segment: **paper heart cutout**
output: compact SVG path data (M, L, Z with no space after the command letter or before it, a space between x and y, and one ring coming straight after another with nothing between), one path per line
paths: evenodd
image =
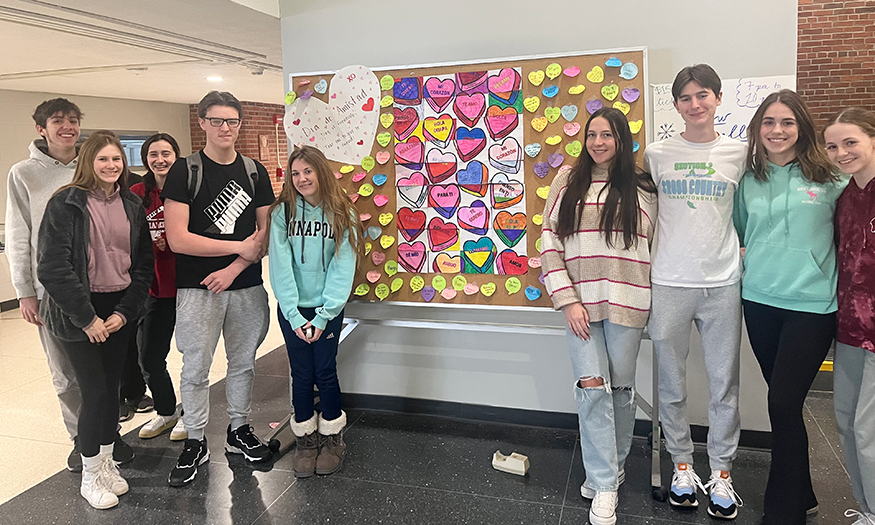
M360 222L364 222L363 223L371 219L371 214L367 213L363 213L359 215Z
M539 86L544 81L545 77L545 72L542 70L536 70L538 71L533 71L528 74L528 78L530 82L534 86Z
M415 172L409 177L398 179L397 186L398 193L401 198L412 206L417 208L422 206L425 203L428 187L423 174L419 172Z
M468 162L478 155L486 147L486 134L484 130L477 128L473 129L469 129L462 127L458 127L456 133L456 148L460 158L464 162Z
M351 202L354 203L358 201L359 195L358 193L354 193L352 194L348 194L348 196Z
M524 275L527 271L527 259L525 255L519 255L511 249L506 249L499 254L496 259L496 270L499 275ZM511 293L516 293L510 291L510 288L507 289Z
M638 74L638 68L635 64L631 62L626 62L621 68L620 73L620 77L627 80L631 80L635 78Z
M512 277L505 282L505 287L508 293L508 294L512 295L520 291L522 287L521 283L518 278Z
M612 57L607 60L606 59L605 65L608 67L619 67L622 65L622 61L618 58L614 57Z
M451 218L456 212L460 202L461 196L459 185L454 184L447 184L445 185L437 184L429 187L428 196L428 206L434 208L437 213L447 219Z
M447 300L451 300L455 298L456 297L458 292L455 289L451 288L446 288L440 292L441 297L442 297Z
M430 250L436 252L448 249L457 244L459 240L459 236L458 227L452 222L446 223L438 217L434 217L429 221L427 231L427 238Z
M451 152L444 153L440 149L432 148L428 153L426 157L426 170L432 183L441 183L456 173L457 169L457 158L455 154Z
M510 134L517 126L520 119L517 111L514 107L510 106L503 108L496 106L490 106L486 113L486 126L490 136L494 140L499 140L504 138Z
M557 63L552 63L547 66L545 71L548 78L552 80L559 76L563 68Z
M461 255L452 256L442 252L437 255L433 263L432 268L434 272L448 274L460 273L463 269L463 264Z
M434 298L436 294L436 290L431 286L427 286L422 288L421 293L420 291L422 297L426 302L430 302Z
M464 293L469 296L478 293L480 289L476 283L467 283L464 287Z
M495 75L489 76L487 81L488 91L502 102L511 105L515 102L520 93L521 81L520 75L515 68L503 68Z
M538 162L533 166L533 170L536 176L543 178L548 174L550 169L550 165L546 162Z
M496 249L492 240L487 237L482 237L477 240L469 240L464 243L462 253L463 260L466 273L492 273L492 269L496 254Z
M550 98L554 97L558 94L559 90L559 88L553 84L542 89L542 95L548 98Z
M385 95L380 101L380 106L383 108L391 107L394 103L394 99L395 98L390 95Z
M366 275L367 280L371 283L375 283L380 280L382 276L381 272L374 270L370 271L368 271Z
M393 109L394 129L395 140L404 141L408 139L418 126L420 118L415 108L412 107L404 108L397 107ZM385 147L385 144L380 144Z
M409 78L396 79L393 88L393 95L396 104L407 106L418 106L422 100L422 79L419 77L407 77Z
M395 80L392 75L386 74L380 78L380 86L382 90L389 90L393 88Z
M364 172L358 172L353 175L352 179L354 183L356 183L360 182L365 178L367 174Z
M426 224L426 215L424 211L420 210L412 210L409 208L401 208L397 213L399 231L404 239L411 243L414 240L425 230Z
M513 137L506 137L501 143L492 145L488 150L488 157L490 165L503 172L513 174L518 173L522 167L523 155L522 149L518 141Z
M558 153L552 153L548 155L547 160L551 167L556 168L562 165L565 159L563 154L556 152Z
M643 123L643 121L639 119L639 120L634 121L630 121L629 124L630 130L632 134L636 134L641 130Z
M398 247L398 252L399 264L405 271L413 273L421 273L426 259L426 249L425 245L421 240L411 244L405 243L400 243ZM413 288L414 284L412 279L411 286ZM414 287L414 292L417 291Z
M573 122L569 122L564 125L563 128L564 133L569 137L574 136L580 131L581 127L579 123Z
M440 79L437 77L429 77L424 84L424 96L427 104L438 114L448 107L456 93L456 84L452 78Z
M521 212L514 214L504 211L500 211L495 217L493 223L493 227L500 240L507 246L511 248L515 246L522 238L526 232L526 215Z
M582 145L579 139L565 145L565 151L573 157L578 158L582 151Z
M586 102L585 106L587 110L591 115L603 107L603 102L599 99L591 99Z
M510 207L521 202L524 194L524 185L518 181L510 178L504 173L498 173L492 178L490 186L490 198L493 209L502 209Z
M477 235L484 235L488 232L489 216L489 210L483 202L479 200L475 200L470 207L461 207L458 211L458 216L459 226L463 229Z
M538 238L535 243L536 249L539 253L541 250L541 244L542 246L541 240L542 239Z
M354 167L350 165L343 165L339 170L341 173L346 174L352 172L354 169Z
M441 275L437 275L432 278L432 287L439 292L443 291L447 286L446 278Z
M527 286L524 292L528 300L533 301L537 300L541 296L541 292L539 289L532 286Z
M543 215L539 214L536 214L532 216L532 223L540 227L543 223Z
M586 75L587 80L593 83L601 83L604 79L604 70L599 66L594 66Z
M534 269L539 268L542 266L541 258L539 257L533 257L528 259L528 266Z
M299 99L287 108L283 123L286 134L292 144L310 144L320 149L328 159L343 163L357 164L370 153L379 122L379 110L373 102L380 97L379 85L375 75L365 66L348 66L339 71L331 78L329 104L315 98Z
M578 114L578 106L573 104L569 104L562 107L561 110L562 117L567 121L572 122Z
M564 75L570 78L572 78L577 77L580 73L581 72L579 67L575 66L571 66L571 67L566 68L563 72Z
M369 183L364 183L358 190L358 194L362 196L363 197L367 197L374 193L374 187Z
M562 137L559 135L555 135L549 137L545 139L545 142L549 145L553 146L557 145L562 142Z
M384 113L380 115L380 122L383 127L387 129L391 127L394 121L394 113Z
M584 92L586 88L583 84L580 84L573 86L568 89L568 93L572 95L576 95L580 94Z
M342 179L343 175L343 174L338 171L334 173L335 178L339 180Z
M463 291L467 283L467 279L462 275L457 275L452 279L451 283L454 290L459 291Z
M553 123L560 117L561 113L560 108L554 107L546 107L544 113L549 123Z
M376 138L378 143L381 147L386 147L391 140L392 135L388 132L384 132L378 134Z
M374 196L374 204L378 207L382 207L386 204L388 203L389 199L387 196L380 194Z
M374 264L374 265L378 266L382 264L385 260L386 256L384 252L378 252L374 251L376 252L372 252L371 257Z
M433 144L441 148L446 148L449 144L453 137L455 129L455 120L448 115L443 114L438 117L428 117L423 120L422 131L424 138Z
M640 145L637 141L633 141L633 152L637 152L639 150L640 146Z
M382 226L386 226L391 222L394 217L392 213L383 213L378 216L378 221Z
M531 124L534 129L538 132L542 132L546 127L548 123L548 119L545 117L538 117L531 120Z
M394 275L398 272L398 263L394 260L390 260L385 263L384 269L386 273L390 277Z
M370 252L372 248L372 244L369 242L365 242L365 255L368 255Z
M414 170L419 170L423 168L424 145L418 136L412 136L405 142L396 142L395 147L395 155L396 163L403 165Z
M411 289L415 292L419 291L424 287L425 283L424 279L420 276L415 276L411 278L410 285Z
M491 282L481 285L480 290L483 295L487 297L491 297L495 293L496 289L496 285Z
M533 143L531 144L527 144L524 148L525 153L530 157L534 158L540 153L541 149L541 143Z
M285 98L285 103L286 105L290 105L294 102L297 97L296 93L294 91L290 91L286 93Z
M470 162L465 169L459 170L457 174L457 181L461 190L472 195L481 197L485 196L488 188L488 168L479 161L474 160Z
M636 88L633 87L623 88L622 95L623 99L630 103L634 102L638 99L640 95L640 91Z
M382 233L382 228L375 226L369 226L366 231L366 237L369 237L374 240L377 240Z
M486 82L487 78L487 71L478 71L476 72L465 72L457 73L456 76L457 83L461 91L471 92Z
M486 109L486 102L485 95L481 93L465 94L467 93L459 93L455 98L453 108L458 119L467 127L474 127L484 114Z
M601 90L602 95L608 100L612 101L616 98L619 93L619 87L615 84L610 84L602 87Z
M543 199L547 199L550 190L550 186L540 186L536 191L536 193L539 197Z
M523 100L523 105L526 110L533 113L539 108L540 104L540 98L536 96L531 96L533 97L528 97Z
M623 113L624 115L628 115L629 111L631 110L631 106L628 104L619 100L614 102L613 107L613 108L617 109Z
M361 164L362 168L367 172L369 172L374 168L375 164L375 160L372 156L368 155L362 159Z
M314 89L317 93L322 94L323 94L327 91L328 85L327 81L325 79L321 79L314 87Z
M375 156L375 158L378 163L382 165L386 163L391 158L391 154L387 151L378 151Z

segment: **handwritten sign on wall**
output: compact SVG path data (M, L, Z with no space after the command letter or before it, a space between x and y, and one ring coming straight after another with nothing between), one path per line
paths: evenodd
M743 142L747 142L746 129L758 106L770 93L783 89L795 90L796 82L795 75L785 76L757 77L734 79L723 79L723 94L722 101L715 116L715 128L720 133ZM664 140L678 134L684 130L684 121L674 107L670 84L656 84L651 86L653 98L653 137L655 141Z

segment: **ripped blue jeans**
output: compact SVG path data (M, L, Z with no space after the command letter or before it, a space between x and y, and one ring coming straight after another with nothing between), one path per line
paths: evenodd
M587 485L598 491L616 491L619 485L618 474L630 451L635 418L634 388L637 360L643 328L630 328L605 321L590 323L590 337L589 341L578 338L566 327L570 357L575 378L573 390L578 409L582 457L587 477ZM597 387L580 388L580 379L602 379L604 384Z

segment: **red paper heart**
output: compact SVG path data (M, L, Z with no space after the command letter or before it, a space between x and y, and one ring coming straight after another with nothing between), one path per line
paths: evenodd
M486 107L485 95L481 93L475 93L470 95L461 93L456 96L454 103L454 110L458 119L468 127L474 127L479 120L484 114Z
M490 106L486 115L486 125L490 135L493 140L500 140L507 136L517 127L519 119L517 110L513 107L507 107L502 109L498 106Z
M497 265L498 273L502 275L524 275L527 271L527 260L526 256L518 256L513 250L509 249L501 252L497 258Z
M362 110L368 112L368 111L372 111L374 109L375 103L373 98L369 98L367 102L363 105L362 106Z
M403 208L398 211L397 216L399 226L399 230L402 235L407 241L411 241L418 237L424 231L426 224L426 216L424 211L420 210L413 211L409 208Z
M296 126L300 124L301 120L300 119L296 119L292 122L294 126L295 124Z
M400 164L404 164L417 165L422 164L424 153L424 145L418 136L411 136L407 142L400 142L395 144L395 153L396 161Z
M446 223L438 217L434 217L428 224L428 240L431 251L442 251L452 246L458 242L458 227L453 223Z
M396 139L400 141L406 140L415 130L419 122L419 117L415 109L416 108L409 107L404 109L394 108L393 112L394 118L394 131Z

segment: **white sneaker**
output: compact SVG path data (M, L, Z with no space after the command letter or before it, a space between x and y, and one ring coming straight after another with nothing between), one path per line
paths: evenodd
M616 522L616 508L618 504L618 493L615 491L597 491L591 505L589 513L589 522L593 525L614 525Z
M168 416L157 415L142 427L139 432L139 438L144 439L150 439L156 437L162 433L174 427L180 419L177 411L173 414Z
M174 441L182 441L188 439L188 433L184 426L182 418L180 417L171 431L169 440Z
M104 484L114 495L119 496L125 494L129 491L129 485L125 479L121 477L120 473L117 466L113 460L111 454L103 457L103 461L101 465L99 474L102 478Z
M704 491L709 494L709 499L708 514L713 517L725 519L734 519L737 515L737 508L743 506L743 502L734 489L729 471L713 470L709 482L704 485Z
M669 493L669 501L671 505L682 507L698 507L697 494L697 489L707 492L702 484L701 480L695 473L691 465L686 463L680 463L675 465L671 486Z
M581 486L580 489L581 496L586 499L593 499L595 496L597 491L586 484L588 483L586 479ZM625 482L625 470L623 467L618 474L618 484L621 485Z
M97 509L107 509L118 505L118 498L109 488L105 482L102 474L103 460L102 456L96 456L89 458L82 456L83 463L82 478L80 488L80 495L86 499L91 506Z
M852 509L847 509L844 514L845 517L852 517L857 516L857 520L851 525L875 525L875 514L867 513L863 513L859 511Z

